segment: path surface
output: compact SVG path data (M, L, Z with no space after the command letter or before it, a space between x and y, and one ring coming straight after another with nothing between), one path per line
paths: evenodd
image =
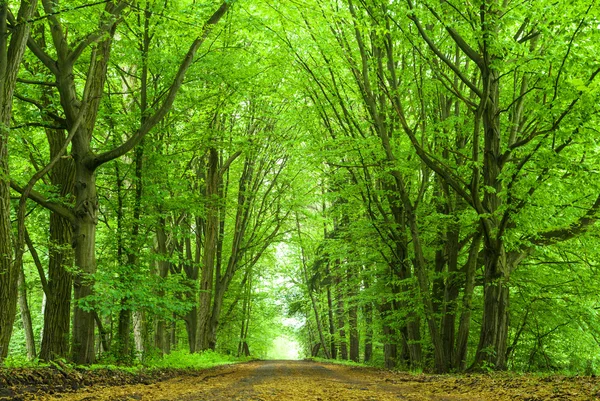
M525 388L517 387L515 391L500 391L507 385L492 386L480 376L472 378L455 378L444 376L415 376L372 369L302 361L260 361L212 369L197 376L181 377L154 384L99 388L94 386L75 393L50 395L46 394L32 395L26 399L74 401L133 401L137 400L160 401L172 400L191 401L297 401L335 400L370 401L407 400L411 401L498 400L573 400L576 394L568 392L562 394L552 390L548 397L534 394Z

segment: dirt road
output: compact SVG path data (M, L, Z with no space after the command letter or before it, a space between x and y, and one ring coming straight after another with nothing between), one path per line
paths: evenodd
M261 361L212 369L196 376L179 377L158 383L146 385L141 384L102 388L94 387L83 389L75 393L50 395L46 394L30 395L25 399L73 401L146 401L180 400L185 401L228 401L233 400L256 401L290 401L345 400L370 401L407 400L411 401L498 400L527 400L531 401L552 400L597 400L594 388L583 388L581 383L530 383L521 379L507 382L506 378L497 382L492 378L484 376L458 377L401 374L373 369L300 361Z

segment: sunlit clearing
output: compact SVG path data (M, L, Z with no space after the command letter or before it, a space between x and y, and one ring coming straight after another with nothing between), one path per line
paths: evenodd
M268 358L270 359L283 360L281 359L290 360L298 360L300 357L300 348L298 343L294 340L286 336L283 335L278 337L273 340L272 347L267 354Z

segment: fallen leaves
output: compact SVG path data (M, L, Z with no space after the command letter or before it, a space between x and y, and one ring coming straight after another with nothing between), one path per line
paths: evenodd
M415 375L369 368L350 367L332 364L298 361L267 361L228 366L173 378L153 384L139 384L123 382L116 386L119 376L114 376L107 387L92 386L80 389L76 392L51 394L57 389L40 387L22 397L29 400L52 401L163 401L172 400L193 401L197 400L212 401L238 400L251 401L459 401L506 401L510 400L537 401L588 401L600 399L600 382L597 378L556 376L546 377L504 374L460 375ZM0 375L0 399L7 378ZM29 372L31 380L38 381L40 376Z

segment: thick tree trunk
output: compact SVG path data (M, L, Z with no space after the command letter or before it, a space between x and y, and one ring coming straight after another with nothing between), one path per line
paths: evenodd
M40 359L47 361L66 357L69 352L69 336L71 313L71 303L73 278L71 273L68 269L73 262L71 249L65 248L71 241L73 229L69 221L51 212L50 223L50 234L51 242L48 276L48 291L44 313L44 324L40 355Z
M441 329L442 343L445 357L448 362L448 366L452 366L452 364L455 359L455 340L457 301L460 288L460 283L457 266L458 260L458 245L459 237L458 222L453 222L457 224L449 228L446 235L446 252L448 273L445 284L444 298L444 307L441 325Z
M8 160L8 143L12 112L13 95L16 83L17 75L24 53L30 30L30 20L36 8L37 0L21 0L17 17L18 25L8 28L9 1L3 1L0 5L0 363L7 355L16 311L19 268L12 263L13 253L11 236L10 207L10 180Z
M72 241L73 237L73 227L69 220L51 211L50 216L50 242L48 272L48 287L47 302L44 311L44 327L40 355L40 359L48 361L54 359L67 357L69 352L69 337L71 314L71 304L73 281L72 273L73 259ZM72 199L74 187L74 177L75 171L72 158L62 158L54 167L51 172L50 177L52 184L58 187L60 196L68 200ZM52 159L59 152L66 138L65 132L57 130L46 130Z
M166 332L166 328L165 319L159 318L155 321L154 334L154 345L155 349L159 351L162 354L166 354L165 350L168 339Z
M487 52L492 49L486 49L486 63L482 68L482 81L484 85L484 93L488 94L488 99L481 99L485 106L482 113L484 140L483 176L484 184L494 191L485 191L482 205L491 216L482 220L484 235L484 306L482 324L479 343L473 364L473 368L480 368L486 365L499 370L506 369L506 352L508 344L508 313L509 291L508 283L510 274L507 257L502 238L498 238L498 229L500 224L496 213L502 205L500 194L502 190L501 172L502 168L502 152L501 145L499 72L494 69L493 62L497 60ZM485 33L485 39L489 41L496 26L490 25Z
M406 214L397 190L392 184L385 180L381 183L388 192L388 199L394 220L398 227L393 236L396 238L395 243L395 251L390 267L391 271L390 274L393 280L400 280L400 285L393 284L389 285L393 294L409 294L414 291L411 284L408 284L412 276L407 249L409 242L406 236ZM401 360L408 361L410 367L414 369L422 368L422 351L420 325L421 321L418 311L419 306L417 300L407 301L407 295L401 295L401 300L391 302L390 308L401 311L406 316L404 326L400 329L403 338L401 359L396 353L394 364L398 365Z
M212 350L216 350L217 335L217 331L219 327L220 321L220 316L226 290L226 285L220 284L216 287L212 310L210 317L208 331L208 348Z
M127 304L127 300L123 299L121 302L121 308L119 312L117 332L117 336L116 340L118 349L116 351L118 354L118 359L123 362L127 362L130 360L131 350L131 344L130 337L131 329L132 313Z
M497 254L488 255L489 249L484 250L485 277L483 317L479 343L473 365L476 369L486 365L498 370L506 370L506 352L508 345L508 308L509 300L508 275L509 269L507 265L506 254L502 247Z
M144 312L138 311L133 311L133 325L134 341L136 353L138 358L142 359L145 353L146 347L146 341L145 341L147 329L146 326L145 316Z
M378 309L382 322L383 345L384 365L387 369L394 369L397 365L397 340L398 336L391 323L393 316L393 303L391 299L384 299L383 302L378 305Z
M4 126L0 128L0 363L7 355L16 309L18 271L12 263L12 254L13 254L11 226L10 221L10 186L8 178L3 178L8 176L8 123L3 117L1 122ZM0 105L1 109L7 105Z
M403 300L395 303L397 308L403 310L406 314L406 319L405 330L402 332L406 340L406 346L411 368L416 369L421 368L423 363L423 355L421 343L421 330L420 326L421 322L419 315L415 309L418 308L417 302L410 303ZM402 262L400 265L400 275L401 281L411 277L409 268L406 262ZM402 283L401 288L402 293L406 294L412 291L409 285Z
M76 271L74 275L74 305L72 359L76 364L91 364L95 362L94 345L94 312L79 305L85 298L93 294L93 275L96 271L95 238L98 219L98 200L96 189L94 171L87 168L82 158L88 152L77 152L77 146L74 141L76 169L75 182L75 221L74 242Z
M186 315L184 320L188 341L189 353L196 353L196 338L198 323L197 325L197 320L198 314L197 307L194 305L190 311Z

